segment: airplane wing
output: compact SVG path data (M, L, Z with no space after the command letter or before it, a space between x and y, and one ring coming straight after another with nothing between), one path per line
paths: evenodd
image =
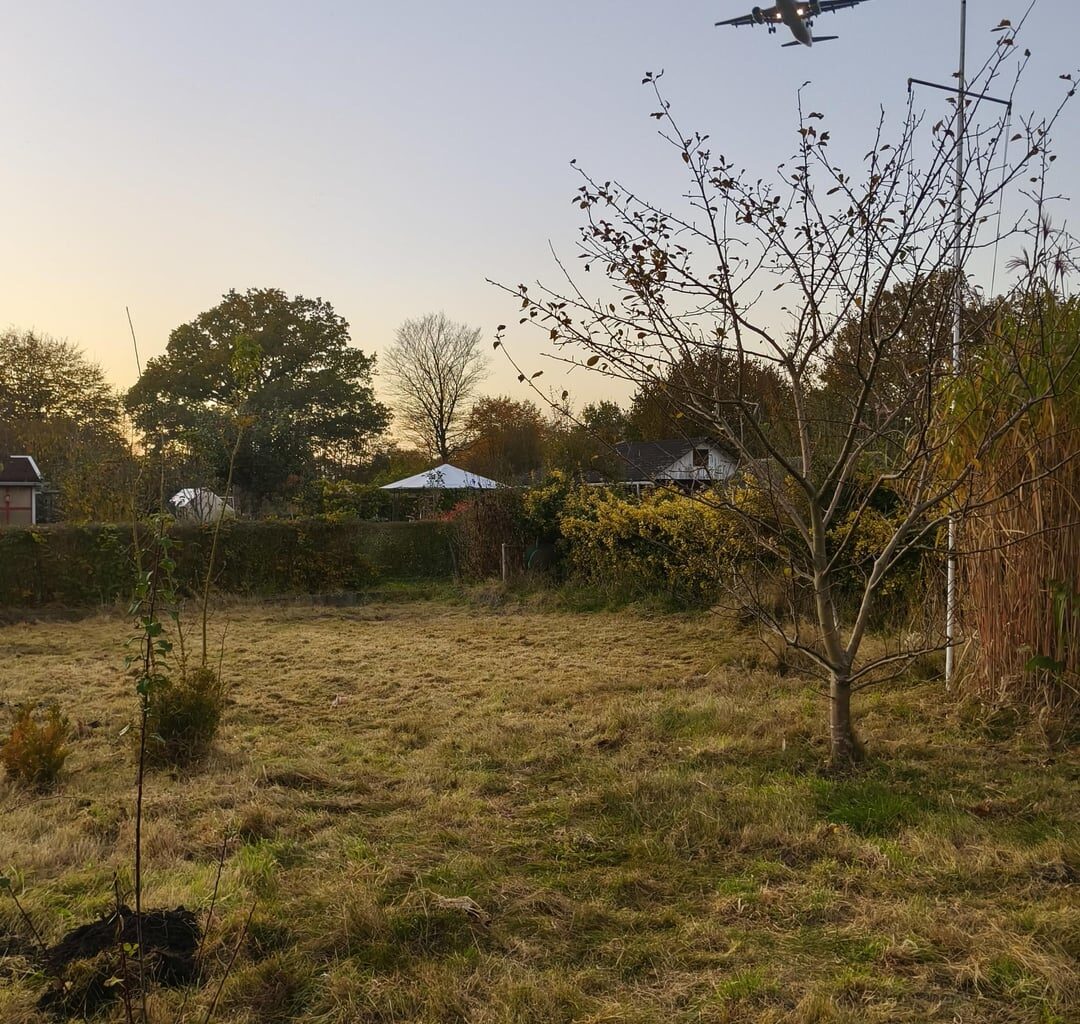
M821 12L826 13L833 12L857 6L867 0L821 0L820 4Z
M774 7L760 9L761 19L755 18L754 14L749 14L735 18L716 22L715 26L729 26L740 27L779 20L778 15L778 10Z

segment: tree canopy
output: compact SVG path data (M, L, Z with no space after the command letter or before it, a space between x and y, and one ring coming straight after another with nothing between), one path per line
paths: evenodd
M128 513L135 474L132 453L124 435L119 398L106 379L101 367L87 358L76 344L31 331L9 330L0 335L0 458L12 454L32 454L58 498L59 508L47 503L50 512L72 520L116 519Z
M460 459L463 466L475 472L507 483L524 481L541 469L544 461L545 421L539 409L530 401L517 401L505 396L480 398L471 408L465 424L470 440Z
M575 477L595 473L604 478L618 479L620 460L613 448L617 442L637 437L629 428L626 414L616 402L609 400L586 404L576 416L569 407L557 407L548 432L546 465L549 470L559 470Z
M99 431L115 430L119 421L120 407L118 396L108 383L100 366L87 359L76 344L30 331L9 330L0 335L0 421L9 424L62 419L78 422L83 428Z
M745 355L739 356L718 347L701 351L683 352L661 374L641 381L634 395L627 419L630 430L644 439L707 436L717 434L717 421L725 421L734 432L738 433L755 456L763 455L765 447L757 437L757 429L789 440L789 419L785 414L788 386L780 372L771 363ZM755 421L756 430L749 427L751 418Z
M289 296L277 288L228 291L218 305L171 331L165 354L149 361L139 382L127 394L125 404L150 445L162 448L180 448L205 459L219 478L224 478L236 432L236 415L243 414L245 427L235 466L235 483L256 503L289 490L312 474L318 460L335 464L356 460L389 423L389 411L375 399L371 381L375 359L350 344L349 324L325 300ZM241 375L236 366L237 343L242 339L251 351L253 365Z

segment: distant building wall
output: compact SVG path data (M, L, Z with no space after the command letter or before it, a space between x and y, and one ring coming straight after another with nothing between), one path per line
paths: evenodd
M32 526L37 522L37 487L33 485L0 484L0 526Z
M736 460L723 450L711 445L699 445L674 462L664 472L662 476L676 480L683 480L723 482L729 479L734 475L737 465Z

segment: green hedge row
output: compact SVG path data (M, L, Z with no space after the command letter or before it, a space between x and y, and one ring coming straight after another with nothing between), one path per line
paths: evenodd
M312 520L238 521L223 523L214 575L214 586L221 593L255 596L324 593L360 590L379 582L448 579L455 574L454 527L444 522L335 522ZM0 607L32 607L53 604L75 607L113 603L131 596L135 569L131 526L96 525L58 526L0 530ZM176 542L177 581L182 587L197 593L205 574L214 529L204 525L174 525L169 532Z

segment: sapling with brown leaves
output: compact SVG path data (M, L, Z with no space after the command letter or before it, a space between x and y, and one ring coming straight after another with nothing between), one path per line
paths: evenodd
M942 621L926 618L873 645L864 644L890 583L911 559L941 555L946 523L998 499L971 470L1002 435L1053 394L1061 380L1053 375L967 444L965 464L951 471L945 458L965 425L950 416L949 389L978 357L988 322L1004 304L1017 309L1033 294L1061 289L1072 242L1047 227L1050 134L1075 86L1067 75L1062 103L1045 117L1024 119L1015 130L1010 117L981 98L992 90L1012 96L1031 55L1016 46L1019 28L1006 30L965 96L968 131L959 133L957 109L935 121L911 106L894 132L882 116L860 166L843 170L832 157L834 131L822 112L806 110L799 92L796 152L767 180L717 152L707 135L683 130L660 88L660 75L645 75L660 133L688 177L681 204L655 203L620 182L600 180L585 172L574 200L583 215L577 275L557 256L563 287L499 285L520 303L520 322L543 331L553 360L663 397L686 438L706 433L736 457L737 480L695 494L736 517L757 554L730 567L722 581L747 609L821 677L828 700L831 763L845 769L862 756L852 713L852 695L901 673L911 660L947 647ZM1017 268L1003 297L976 303L969 267L975 255L999 244L1009 249L1033 238L1029 261ZM957 289L966 297L961 363L952 365L948 341ZM537 370L510 356L520 378L543 400ZM780 580L789 594L779 609L764 581ZM1037 469L1018 485L1038 486ZM494 347L506 347L505 328L500 328ZM1002 358L1016 363L1021 351L1012 348ZM966 172L956 179L960 146ZM957 216L954 200L959 187L964 202Z

